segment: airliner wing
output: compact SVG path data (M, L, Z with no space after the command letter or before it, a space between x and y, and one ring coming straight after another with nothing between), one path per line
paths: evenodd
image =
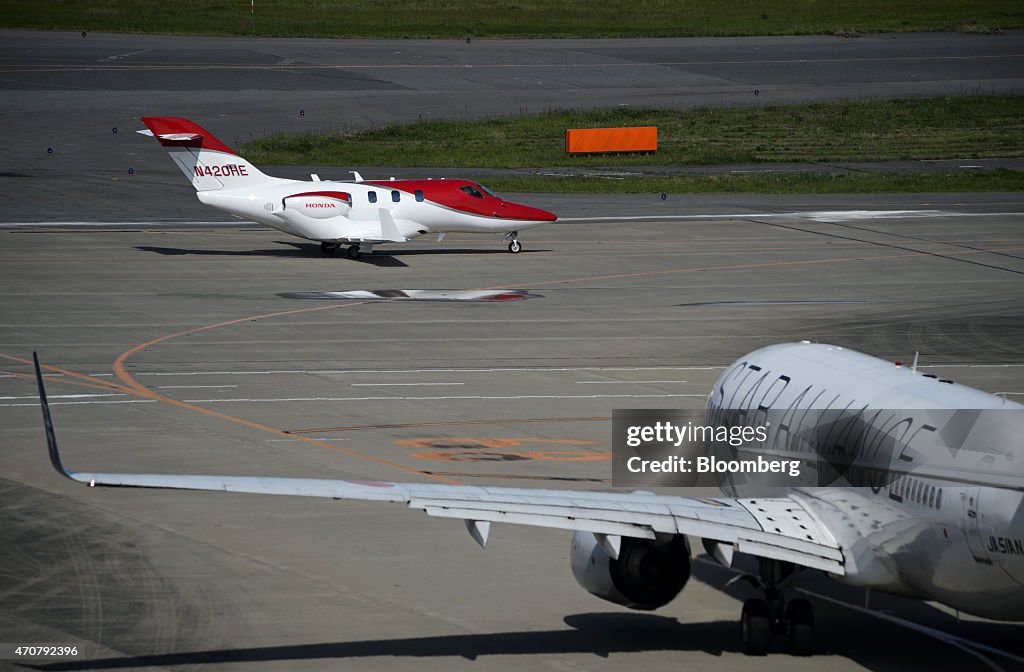
M638 493L622 493L314 479L233 476L108 473L74 473L65 468L61 459L37 359L36 371L50 458L55 469L62 475L90 486L112 486L214 491L397 502L438 517L463 519L475 539L484 546L491 521L589 532L614 540L606 547L617 550L617 537L654 538L657 533L692 535L731 545L734 550L823 570L838 575L844 574L844 554L825 526L795 497L742 499L728 498L706 499Z

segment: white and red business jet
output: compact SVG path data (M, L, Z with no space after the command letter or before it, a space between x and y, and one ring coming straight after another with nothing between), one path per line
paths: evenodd
M366 181L356 172L354 182L321 181L315 173L308 182L267 176L204 129L187 119L171 117L146 117L141 120L149 129L138 132L156 137L196 189L199 201L227 212L308 240L320 241L322 253L331 255L343 244L348 244L348 257L357 258L363 253L370 253L375 244L404 242L424 234L437 233L441 241L446 233L502 233L511 253L522 250L518 232L557 220L556 215L544 210L507 201L476 182L458 179Z

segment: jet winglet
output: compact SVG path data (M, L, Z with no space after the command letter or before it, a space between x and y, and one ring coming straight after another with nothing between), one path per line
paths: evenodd
M73 474L64 467L61 460L45 389L37 352L33 352L33 359L41 406L50 459L52 464L57 472L74 480Z

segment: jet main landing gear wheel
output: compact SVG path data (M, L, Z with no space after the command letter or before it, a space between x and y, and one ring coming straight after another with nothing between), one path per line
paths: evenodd
M325 242L321 242L320 247L321 253L326 256L331 256L335 254L339 247L338 243Z
M747 655L758 656L766 655L772 634L771 610L766 600L755 598L744 601L741 617L741 633L743 653Z
M351 259L356 259L360 258L361 254L360 246L357 243L348 247L347 252L347 256Z
M788 628L788 646L791 654L797 656L810 656L813 652L814 632L813 611L810 603L805 599L795 599L788 603L785 611Z
M746 655L761 656L767 654L773 635L786 635L788 652L796 656L811 656L814 649L814 625L812 605L805 599L786 600L779 588L797 569L793 564L759 557L759 577L748 575L743 578L764 591L764 598L753 598L745 600L741 615L741 628L742 650Z

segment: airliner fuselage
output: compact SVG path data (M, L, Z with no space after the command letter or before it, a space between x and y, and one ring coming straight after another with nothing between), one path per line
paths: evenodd
M996 619L1024 620L1024 494L1019 489L995 487L984 482L1021 478L1024 405L906 367L835 346L799 343L770 346L751 353L728 367L708 397L708 418L719 419L730 412L743 411L749 423L759 414L775 421L766 441L750 445L745 452L804 459L804 485L790 490L821 518L844 551L846 571L839 581L943 603L965 612ZM727 494L746 497L769 494L755 482L722 482Z

